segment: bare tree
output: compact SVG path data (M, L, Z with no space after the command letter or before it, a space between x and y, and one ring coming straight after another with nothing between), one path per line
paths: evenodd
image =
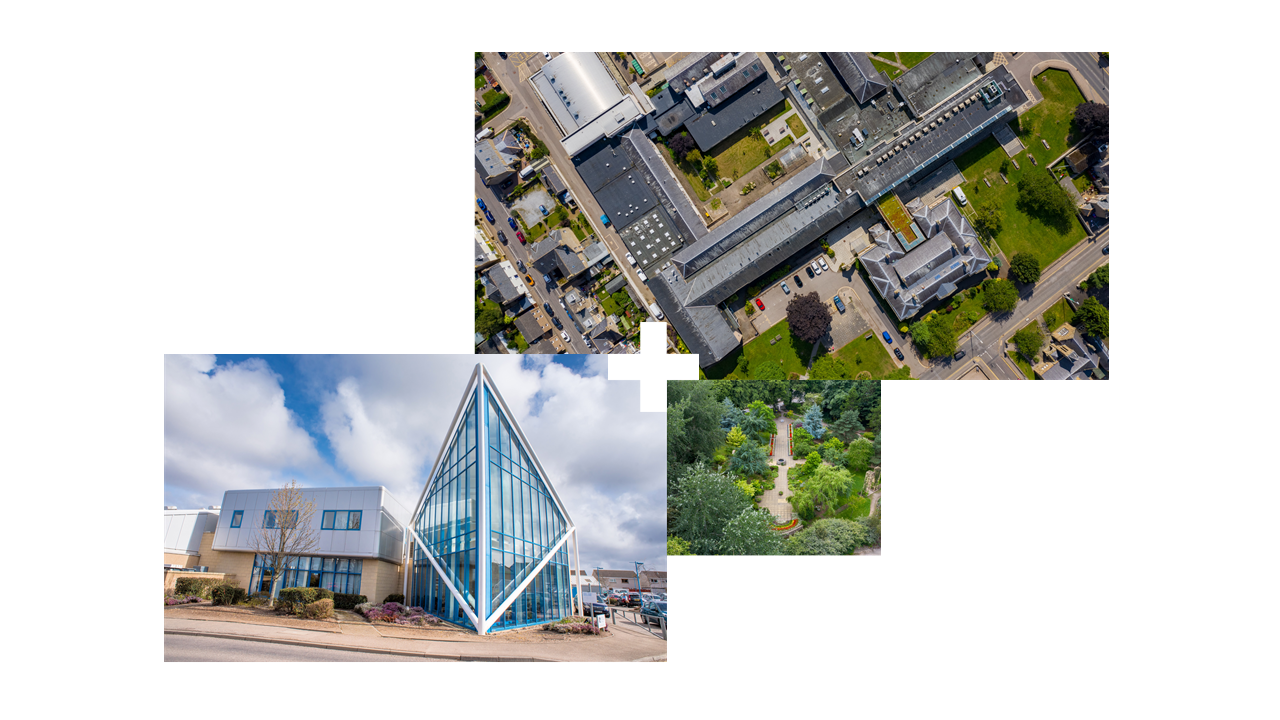
M270 597L275 598L288 572L293 569L298 556L312 553L318 545L318 532L313 526L315 504L305 498L301 489L297 487L296 480L290 480L289 484L276 491L269 502L262 526L258 528L252 539L252 546L255 552L264 556L272 568Z

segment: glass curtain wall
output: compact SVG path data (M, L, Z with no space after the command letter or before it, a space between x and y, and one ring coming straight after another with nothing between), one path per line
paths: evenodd
M567 524L510 424L492 397L487 399L486 419L490 532L489 562L491 575L489 605L485 615L492 614L509 599L567 531ZM499 630L553 621L571 614L567 542L526 588L491 625L491 629Z
M477 407L478 388L470 398L466 412L446 452L431 488L414 522L415 529L441 566L448 579L473 609L477 607L478 577L477 563L478 549L477 529L479 482L479 449ZM413 570L410 603L451 622L474 628L472 623L418 544L413 542Z
M285 572L284 583L279 587L313 587L324 588L337 593L360 594L363 561L359 559L312 557L298 557L288 564L292 567ZM272 558L261 554L255 554L250 583L250 593L269 592L272 579Z

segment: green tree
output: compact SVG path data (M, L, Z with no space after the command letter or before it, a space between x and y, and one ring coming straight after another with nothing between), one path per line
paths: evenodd
M779 555L784 553L785 548L784 541L778 533L772 530L773 522L772 518L766 509L753 507L745 509L726 523L719 554L724 555Z
M820 440L826 431L822 421L822 416L821 409L815 404L809 408L804 417L803 426L811 437Z
M733 427L740 425L743 414L733 402L725 397L721 403L722 407L721 428L727 430Z
M690 551L690 545L687 541L675 536L669 536L667 540L667 556L688 555L693 555Z
M810 372L810 378L818 380L847 379L851 377L850 370L843 360L831 354L824 354L816 360Z
M1019 353L1028 358L1034 358L1036 353L1040 350L1044 342L1044 336L1037 322L1033 323L1016 332L1011 338Z
M842 467L839 468L820 463L805 480L803 487L796 491L795 498L801 498L804 503L812 506L815 510L819 507L830 509L831 504L839 497L849 494L853 490L854 480L848 470ZM794 498L792 504L795 509Z
M1086 281L1090 288L1103 287L1109 285L1109 264L1104 264L1093 272Z
M1094 297L1088 297L1076 312L1073 322L1082 328L1086 334L1098 337L1109 337L1109 310Z
M689 541L691 553L699 555L720 554L726 525L752 505L727 474L716 472L699 463L686 470L673 484L668 493L668 529L670 533Z
M696 167L701 168L703 161L703 157L698 149L694 149L686 153L685 160Z
M1048 172L1025 171L1017 183L1019 194L1018 203L1029 213L1058 226L1064 226L1070 223L1071 217L1075 210L1075 205L1073 200Z
M857 438L865 429L858 416L856 410L845 410L840 417L829 426L829 430L836 436L848 443Z
M812 437L802 425L793 425L792 433L793 457L804 457L815 450L816 446Z
M927 354L931 357L942 357L955 353L956 349L957 333L954 328L955 321L953 317L946 313L939 313L928 323L929 329L929 339L926 349Z
M848 555L860 547L869 545L873 542L874 533L863 517L851 522L837 517L818 521L787 540L787 553L793 555Z
M764 475L768 468L768 457L764 448L752 441L748 441L735 452L730 462L730 470L742 476Z
M1004 216L1004 212L1001 207L993 202L987 202L975 209L975 226L993 236L998 234L1001 230L1003 226Z
M1026 284L1038 281L1041 276L1041 267L1040 262L1035 256L1028 253L1017 253L1010 259L1010 275L1022 283Z
M838 465L843 462L845 454L845 443L833 435L822 445L821 456L825 462L834 465Z
M742 445L746 438L740 428L735 426L728 433L725 440L726 444L735 449Z
M704 174L707 180L714 184L719 179L718 170L718 163L714 157L708 157L704 159L702 167Z
M1010 281L1003 279L994 279L986 283L984 293L984 307L993 313L1011 312L1016 306L1019 300L1019 294L1015 285Z
M910 324L909 329L909 334L917 348L918 348L927 355L931 337L930 327L925 321L918 321Z
M741 427L744 433L751 437L755 437L759 433L774 428L772 413L763 402L757 400L748 405L741 422Z
M873 443L865 438L859 438L850 444L844 458L844 464L847 470L854 476L860 477L864 475L870 464L874 451Z
M668 383L668 461L681 465L710 460L716 448L723 442L725 433L719 426L723 408L715 398L710 384L699 381L673 381Z

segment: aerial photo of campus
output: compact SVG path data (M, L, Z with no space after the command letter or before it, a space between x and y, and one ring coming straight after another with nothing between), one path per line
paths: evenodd
M881 382L874 380L792 380L760 381L702 380L668 382L667 431L667 555L879 555L881 542Z
M864 379L1107 379L1109 368L1109 62L1108 53L900 52L479 52L475 53L475 345L477 353L637 353L641 321L665 322L668 352L698 354L702 377L713 380Z

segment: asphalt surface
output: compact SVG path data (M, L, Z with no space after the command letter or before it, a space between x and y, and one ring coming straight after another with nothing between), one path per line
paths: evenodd
M447 662L443 659L399 654L357 651L278 644L262 641L166 634L164 638L164 662Z
M1107 69L1101 68L1095 53L1087 52L1061 53L1057 52L1025 52L1011 58L1009 62L1010 70L1021 84L1029 83L1029 73L1035 65L1046 60L1061 60L1073 66L1083 78L1105 103L1109 104L1109 74ZM1040 97L1032 82L1030 87L1024 87L1030 97ZM1013 52L1006 55L1012 56Z
M595 235L604 242L615 259L615 263L627 277L633 292L639 292L646 306L654 301L652 294L625 260L626 248L620 237L612 227L602 227L599 219L603 212L578 174L560 141L562 136L535 92L526 80L547 62L541 53L509 53L507 59L502 59L495 53L485 53L486 63L498 78L501 86L511 97L509 107L489 124L497 128L519 117L525 118L533 131L547 147L553 164L595 229Z

